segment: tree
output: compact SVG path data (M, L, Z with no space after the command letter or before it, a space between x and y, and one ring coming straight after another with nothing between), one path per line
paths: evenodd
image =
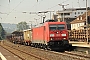
M0 40L4 39L5 37L6 32L5 31L2 26L0 22Z
M17 24L17 27L19 31L22 31L26 29L29 29L29 24L28 26L26 22L21 22Z

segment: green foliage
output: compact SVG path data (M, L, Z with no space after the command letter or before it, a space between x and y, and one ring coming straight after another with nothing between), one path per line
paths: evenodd
M21 22L17 24L17 27L19 31L22 31L26 29L29 29L29 24L28 26L26 22Z
M6 32L5 31L2 26L0 22L0 40L4 39L5 37Z

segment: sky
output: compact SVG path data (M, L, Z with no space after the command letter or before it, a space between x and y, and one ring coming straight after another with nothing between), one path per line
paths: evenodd
M28 22L26 23L31 23L31 20L33 24L36 24L41 22L41 16L45 14L34 14L36 13L42 11L40 12L47 11L55 11L51 13L52 16L53 13L56 14L56 11L61 10L62 10L62 7L57 4L66 5L68 6L65 6L65 8L79 8L86 7L86 0L4 0L0 0L0 22L3 23L12 23L17 24L23 21ZM44 15L46 15L46 19L45 17L46 21L48 19L50 19L50 12L49 12ZM90 2L89 4L90 0L87 0L88 2L88 7L90 7ZM32 14L30 14L31 11ZM25 12L27 13L22 13ZM68 3L69 5L67 5Z

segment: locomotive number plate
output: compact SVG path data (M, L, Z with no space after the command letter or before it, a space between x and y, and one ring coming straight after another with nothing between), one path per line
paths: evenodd
M60 36L60 34L56 34L56 36Z

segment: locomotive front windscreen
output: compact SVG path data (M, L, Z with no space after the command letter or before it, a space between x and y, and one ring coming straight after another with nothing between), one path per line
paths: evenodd
M50 25L49 28L51 30L64 30L65 29L65 25L63 24L58 24L56 25L55 23L54 25Z

